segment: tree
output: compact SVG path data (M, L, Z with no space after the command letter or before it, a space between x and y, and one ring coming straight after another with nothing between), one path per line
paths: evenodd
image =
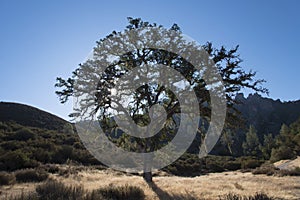
M272 134L266 134L268 135L264 135L264 138L263 145L260 146L260 149L265 160L266 159L270 159L271 154L272 150L275 146L275 142Z
M297 121L290 125L290 127L285 124L282 125L280 130L280 134L275 138L275 144L273 150L272 148L271 156L270 160L274 162L280 160L287 159L291 159L297 157L298 154L299 156L299 148L300 150L299 143L299 132L297 135L297 125L299 128L299 120L297 123Z
M260 152L259 148L260 144L259 141L255 127L251 125L249 128L248 132L246 134L246 139L242 146L243 146L244 154L248 156L258 156Z
M111 110L122 107L120 103L124 97L120 95L119 100L115 100L111 97L117 92L113 89L118 86L117 81L129 72L134 70L139 66L143 66L145 70L140 72L139 76L142 77L148 74L159 77L169 72L159 74L155 72L157 65L163 65L175 70L181 74L187 81L192 90L196 93L198 107L202 119L209 121L211 116L211 102L210 91L215 90L220 90L220 81L213 78L208 80L204 80L202 75L213 69L212 64L208 59L200 60L205 62L205 66L201 72L197 71L194 66L190 63L188 58L197 58L203 55L187 54L184 57L171 51L174 46L180 46L183 53L188 48L199 49L199 46L193 43L189 43L180 36L174 36L173 32L181 35L181 30L176 23L168 30L154 23L145 22L140 19L128 18L129 24L123 32L128 33L134 29L135 41L132 42L129 37L119 37L120 33L114 31L109 35L97 42L93 52L93 57L82 64L74 71L72 77L65 79L59 77L55 86L62 89L55 92L60 98L61 103L67 102L70 96L86 96L80 102L81 108L71 115L74 117L85 114L90 115L97 113L101 122L101 127L106 129L107 134L117 129L116 123L111 123L113 113ZM151 108L158 109L155 105L160 105L166 112L166 116L158 116L166 118L166 124L156 135L150 138L138 138L131 136L121 137L122 141L120 145L129 149L134 149L139 152L151 152L162 147L173 138L177 128L176 116L184 109L188 109L192 110L196 108L186 108L180 105L178 97L168 88L162 84L158 83L147 83L135 89L135 92L125 95L131 95L127 102L127 110L122 110L123 114L134 121L134 123L143 126L151 124L152 115ZM211 42L202 46L203 51L214 63L219 74L223 82L226 96L226 103L230 111L227 115L226 121L228 126L237 123L236 114L232 108L235 101L235 95L243 88L249 88L257 92L268 93L267 89L260 85L265 81L260 79L256 80L255 77L256 73L252 71L246 72L242 69L240 65L242 61L239 56L238 51L238 46L232 49L228 50L223 46L219 49L214 48ZM167 36L166 40L160 40L161 43L166 43L171 50L169 51L161 49L149 48L143 48L145 38L149 38L155 41L158 38L163 38ZM152 181L152 173L144 170L144 177L146 181ZM134 47L125 53L118 54L116 49L123 49L127 46ZM91 79L95 79L96 89L92 95L90 87ZM125 92L133 88L125 88L130 86L126 83L122 85ZM108 66L105 70L99 71L99 64ZM165 81L173 81L177 78L171 78L167 77ZM147 31L147 28L156 28L154 32ZM80 87L76 88L76 82L80 82ZM178 90L182 89L183 85L177 87ZM199 129L199 135L204 133ZM158 119L155 124L158 128ZM151 168L151 166L145 166L145 168ZM113 56L106 56L109 54Z

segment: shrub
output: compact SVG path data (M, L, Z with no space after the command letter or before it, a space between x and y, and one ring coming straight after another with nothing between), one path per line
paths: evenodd
M19 182L40 182L46 180L48 178L48 174L47 172L43 170L29 169L26 169L18 171L15 172L16 180Z
M295 155L293 151L290 147L284 146L280 146L280 147L276 149L272 149L271 156L270 160L273 162L279 161L280 160L291 159L295 157Z
M19 169L25 168L30 165L30 161L28 157L22 152L17 150L18 151L10 151L6 153L0 157L0 161L4 161L4 166L3 164L2 168L5 168L1 170L13 171Z
M253 170L252 169L252 174L264 174L269 175L286 176L300 176L300 168L298 167L295 168L291 170L287 170L283 169L280 170L273 165L271 164L263 164L263 165Z
M298 167L294 168L296 169L288 170L279 170L277 174L277 175L282 176L300 176L300 168Z
M278 169L272 164L264 164L259 167L253 170L252 169L252 174L256 175L257 174L261 174L272 175L276 173L276 171L280 170Z
M49 173L53 174L58 173L59 173L60 169L59 167L54 164L45 164L47 165L42 165L40 168L48 172Z
M27 128L23 128L19 129L19 130L14 133L16 134L14 134L12 139L22 141L26 141L30 139L34 139L36 138L36 134L29 129Z
M68 159L72 158L73 150L72 146L64 145L60 146L58 146L57 150L55 152L52 156L52 160L51 160L52 162L61 164L65 163Z
M89 192L85 191L81 186L66 186L61 182L54 180L50 180L36 187L36 193L29 194L25 195L22 192L22 195L17 197L12 197L7 200L121 200L125 199L136 200L141 200L145 199L145 195L142 189L138 187L125 185L126 186L117 186L109 185L105 187ZM195 199L193 198L179 198L182 199Z
M222 172L226 170L220 165L216 163L208 163L207 162L206 167L210 172Z
M241 163L241 168L244 169L253 169L261 166L262 162L262 161L254 159L245 159L247 160L243 160Z
M227 161L229 162L225 162L223 166L226 170L234 171L235 170L241 169L241 163L236 161Z
M0 172L0 185L10 185L15 183L16 179L14 175L10 173L4 172Z
M39 199L36 193L30 193L24 194L26 193L22 192L21 195L16 196L12 196L8 198L5 199L7 200L39 200Z
M34 148L36 149L32 150L34 157L37 161L44 163L46 163L50 162L51 158L51 152L44 150L46 149L38 148Z
M86 195L84 199L85 200L106 200L100 193L95 190L93 190L93 191L87 194Z
M229 193L231 194L228 194L222 197L219 197L219 200L275 200L275 198L271 197L270 197L267 195L263 193L256 193L255 195L251 196L246 196L235 194ZM276 200L279 200L277 197Z
M78 200L82 199L84 192L83 188L78 186L66 186L62 183L54 180L50 180L43 184L36 187L36 192L38 193L39 199L44 200L61 199L61 200L65 199L70 200Z

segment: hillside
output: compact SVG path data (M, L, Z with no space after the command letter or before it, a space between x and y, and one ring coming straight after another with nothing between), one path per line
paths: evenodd
M247 168L254 168L271 158L271 153L274 161L293 158L298 155L300 147L300 120L295 120L300 117L300 101L290 102L283 102L262 97L255 94L245 98L239 94L242 104L236 105L246 119L246 125L255 125L257 129L257 134L260 140L256 146L257 149L255 153L247 154L243 153L243 144L247 130L241 130L241 132L235 132L230 135L223 134L220 140L211 153L213 156L199 160L196 155L187 155L183 156L176 162L166 168L166 171L173 174L187 176L194 176L209 172L217 172ZM8 103L0 102L0 169L11 171L18 169L39 165L41 163L64 163L68 160L72 160L84 164L100 164L89 153L82 144L77 134L74 134L74 127L68 122L54 115L30 106L14 103ZM279 137L279 131L283 123L290 125L290 129L283 135ZM273 135L267 143L263 140L265 135L269 133L272 130ZM196 149L200 146L195 142L190 149ZM23 158L18 161L14 161L13 157ZM280 141L294 141L290 144L285 142ZM195 153L197 151L188 151L188 153ZM229 150L229 143L231 146L231 153ZM118 159L127 159L125 158L115 158ZM11 163L6 162L9 159Z
M279 100L274 100L270 98L261 97L259 94L250 94L246 99L243 94L237 95L236 100L241 103L235 106L241 112L243 117L246 121L247 125L254 125L259 135L260 134L268 134L270 133L274 135L278 134L282 124L289 125L297 120L300 116L300 100L294 101L283 102Z
M227 154L215 154L199 159L198 155L186 153L170 165L155 173L153 184L147 185L139 174L128 174L107 169L88 152L82 144L78 135L73 133L73 125L58 117L33 107L14 103L6 103L0 102L0 199L19 200L16 196L29 193L35 195L38 187L41 183L47 190L49 195L56 194L56 189L48 190L49 181L57 180L67 186L76 185L76 189L71 191L80 191L84 188L87 194L92 194L100 188L102 192L113 190L112 194L117 193L119 189L123 195L125 190L135 188L132 192L139 191L145 195L145 199L228 199L226 195L240 195L238 199L242 199L243 195L252 196L258 193L265 193L273 198L267 199L299 199L299 178L294 176L300 175L299 161L295 160L278 161L275 166L284 170L275 168L269 159L259 154L250 156L243 154L240 147L236 145L236 150L242 153L238 156ZM282 135L272 138L270 152L275 160L290 159L292 153L300 155L300 119L291 122L299 117L299 102L281 102L254 95L247 98L243 98L244 104L240 104L240 109L248 124L254 124L259 128L258 124L262 119L266 120L265 126L274 129L278 134L281 124L285 123L289 125L287 131ZM216 148L223 152L223 147L217 145ZM128 159L123 157L114 157L119 160ZM59 185L64 191L69 189ZM286 143L281 141L290 141L293 143ZM236 137L242 135L236 133Z
M235 99L241 103L235 106L241 113L246 122L247 125L254 125L258 132L258 134L266 134L271 133L275 136L279 132L281 125L284 124L288 125L296 121L300 116L300 100L296 101L283 102L279 100L275 100L268 98L262 97L257 94L250 94L246 99L243 94L239 94ZM16 103L4 102L0 102L0 121L5 122L13 121L18 124L22 125L52 130L62 130L68 122L63 119L44 111L34 107L27 105Z
M4 102L0 102L0 121L5 122L13 121L14 122L21 125L26 126L34 127L51 130L62 130L68 122L63 119L58 117L54 115L39 109L31 106L17 103Z

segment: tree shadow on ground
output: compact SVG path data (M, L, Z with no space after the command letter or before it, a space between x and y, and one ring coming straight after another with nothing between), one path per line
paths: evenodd
M197 200L198 198L191 194L190 194L187 192L183 194L169 193L163 190L159 187L153 182L149 183L147 183L148 185L152 190L157 195L160 200Z

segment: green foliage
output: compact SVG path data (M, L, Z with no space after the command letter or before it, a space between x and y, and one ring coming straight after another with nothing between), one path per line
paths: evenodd
M28 128L22 128L18 130L12 135L12 138L15 140L23 141L26 141L30 139L34 140L36 138L36 134L33 131Z
M264 159L269 160L271 155L272 150L275 146L275 141L272 135L273 134L267 134L269 135L264 135L264 140L262 145L260 145L260 149L262 153Z
M280 146L277 148L273 148L271 154L271 158L269 159L273 162L275 162L281 160L290 159L295 158L294 152L293 152L291 147L285 146Z
M241 163L237 161L227 161L229 162L225 162L223 165L223 166L226 170L233 171L240 169L241 169Z
M297 155L300 155L300 133L299 129L300 123L300 119L293 123L288 127L287 125L283 124L281 128L280 133L275 139L275 143L274 148L272 148L270 160L274 162L284 159L292 159L297 157Z
M229 171L237 170L242 169L254 168L259 166L264 162L251 157L244 157L236 158L228 156L214 156L210 155L206 157L199 159L198 155L192 154L188 154L186 153L176 161L170 165L164 168L163 170L169 173L180 176L198 176L202 174L218 172Z
M43 170L33 169L24 169L15 172L15 175L17 182L40 182L46 180L48 178L48 174L47 172Z
M20 169L36 167L41 163L64 163L68 160L73 160L85 164L100 164L85 148L82 144L77 134L71 133L62 133L58 131L25 126L11 122L0 122L0 129L2 126L0 137L0 170L11 171ZM66 129L71 129L69 125Z
M55 163L63 163L67 161L67 160L72 158L73 147L68 145L62 145L61 147L60 145L52 156L52 159L51 160Z
M56 92L62 104L68 101L69 97L78 95L74 90L74 85L75 81L82 83L80 96L84 96L95 101L91 102L84 99L79 103L80 107L77 113L73 113L73 116L80 116L82 110L92 111L92 113L98 113L103 127L107 127L104 120L111 119L112 113L116 111L115 101L112 101L110 89L115 87L115 81L121 78L121 76L129 72L136 67L145 65L154 67L147 67L147 73L157 74L156 65L161 64L166 65L170 68L180 72L182 76L186 78L198 98L201 117L209 119L211 116L211 107L206 105L210 105L209 89L212 88L210 84L216 85L218 81L213 83L204 81L201 75L210 70L209 67L203 67L200 74L191 63L187 61L201 54L187 54L183 57L167 50L151 48L142 45L149 43L140 40L140 38L159 38L167 37L163 30L171 30L176 33L181 34L179 26L175 24L168 29L163 29L163 26L159 26L155 23L144 22L139 18L128 18L128 24L124 31L138 31L139 36L139 41L134 42L143 46L132 45L137 48L120 55L113 53L114 62L111 61L109 53L114 46L126 46L129 42L123 37L119 37L116 31L99 40L93 52L93 58L81 64L73 71L72 76L65 80L58 76L55 86L60 89ZM145 152L159 149L162 145L170 140L177 125L175 121L172 117L176 114L179 114L181 109L178 98L168 89L163 85L150 82L139 87L131 97L135 101L130 101L127 105L128 114L136 124L142 123L146 125L149 112L149 108L156 104L163 106L167 113L167 123L172 124L171 128L164 127L157 135L150 139L137 139L133 137L124 138L119 144L124 148L138 150ZM256 73L252 71L245 71L241 66L242 60L239 55L238 46L228 50L223 46L217 49L209 42L202 46L210 58L215 64L224 84L224 91L226 95L227 103L228 108L232 108L235 101L235 96L241 89L246 88L257 92L268 93L267 89L260 85L266 81L259 79L255 79ZM184 40L180 35L176 40L176 43L169 45L180 47L182 51L189 49L199 50L200 47L195 43L191 43ZM237 114L235 109L227 109L229 110L227 119L236 119L234 120L226 120L226 126L235 125L239 118L233 115ZM92 77L97 77L96 93L91 94L90 89L90 84L94 81ZM101 67L101 62L110 63L108 69L99 71L99 64ZM151 27L159 27L158 31L152 32L144 31ZM104 132L111 133L111 127L104 129ZM124 140L136 142L134 147L129 143ZM104 44L113 44L113 46L107 45L103 45L103 40L108 42ZM168 40L173 43L173 37ZM227 147L230 149L232 144ZM216 170L217 165L213 166Z
M16 178L15 178L14 174L5 172L0 172L0 186L5 185L10 185L15 183L16 182Z
M8 123L13 121L17 124L27 127L35 127L43 129L54 130L59 131L64 129L65 124L69 124L68 122L56 116L46 112L30 106L16 103L0 102L0 111L1 109L0 121Z
M243 144L242 146L243 146L244 155L249 156L259 156L260 152L259 147L260 145L259 140L257 134L257 133L254 126L250 126L249 130L246 134L246 140Z
M245 159L241 159L241 168L244 169L253 169L262 165L263 161L252 158L247 158Z
M199 158L197 155L185 153L185 154L180 157L179 159L170 165L164 168L163 170L169 173L180 176L191 176L189 177L197 176L204 173L204 166L205 166L203 161L199 159Z
M11 171L15 170L29 167L36 166L36 164L35 163L31 163L29 159L24 153L19 150L15 150L17 151L10 151L6 153L0 157L0 165L1 169L0 170Z

